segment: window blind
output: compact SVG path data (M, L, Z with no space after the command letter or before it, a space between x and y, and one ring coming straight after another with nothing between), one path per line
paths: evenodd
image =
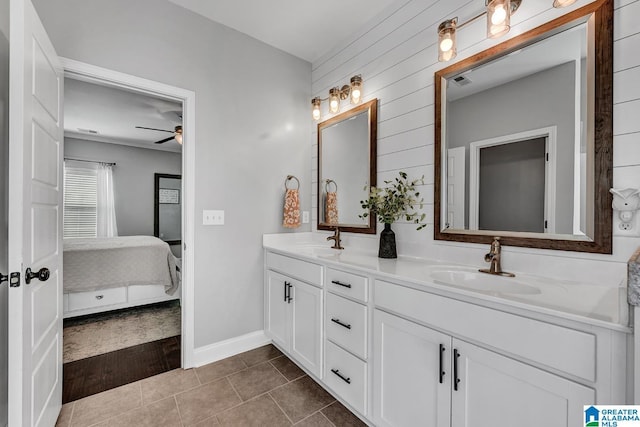
M65 163L64 172L64 230L63 234L64 238L95 238L97 235L97 172L95 168L88 167L72 166Z

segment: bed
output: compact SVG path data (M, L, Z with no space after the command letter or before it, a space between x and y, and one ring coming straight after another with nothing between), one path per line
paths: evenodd
M176 299L180 297L180 259L173 256L167 243L155 237L149 236L124 236L110 238L68 239L64 240L63 274L64 310L64 318Z

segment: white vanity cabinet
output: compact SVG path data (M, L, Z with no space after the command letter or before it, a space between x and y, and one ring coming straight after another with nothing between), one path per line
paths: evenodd
M595 391L592 389L434 330L376 309L374 316L374 417L376 425L394 427L425 425L444 427L483 427L488 425L521 426L536 426L541 424L561 427L576 425L582 415L583 405L595 402Z
M369 335L368 320L368 307L364 304L368 299L368 281L366 277L345 271L327 267L326 271L325 316L325 357L324 380L330 389L361 414L367 415L368 383L368 339Z
M331 393L370 425L392 427L415 426L460 427L510 426L529 427L544 425L568 427L582 423L583 405L628 404L630 399L626 365L629 329L623 324L522 303L517 300L464 292L428 281L421 274L423 264L413 259L351 264L347 255L340 261L300 255L294 250L290 256L266 249L265 278L265 330L273 342ZM545 292L574 291L569 288L540 288L543 297Z
M322 376L322 322L323 302L321 285L322 281L322 267L316 264L310 263L276 254L268 253L267 258L266 285L266 307L265 320L266 332L273 342L290 355L299 363L320 379ZM303 281L289 275L270 269L269 267L283 271L290 271L298 277L306 278L309 282Z

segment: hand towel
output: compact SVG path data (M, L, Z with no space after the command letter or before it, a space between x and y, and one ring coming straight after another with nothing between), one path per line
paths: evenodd
M328 224L339 224L338 214L337 199L337 192L331 192L327 191L325 199L325 222Z
M284 206L284 215L283 226L286 228L295 228L299 227L301 223L300 217L299 193L298 189L286 189L285 199Z

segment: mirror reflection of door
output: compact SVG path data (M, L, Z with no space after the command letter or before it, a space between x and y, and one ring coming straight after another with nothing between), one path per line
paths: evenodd
M484 148L480 149L479 169L479 188L478 229L483 230L501 230L545 233L545 227L545 137Z
M170 245L176 245L181 243L182 236L181 220L182 188L181 175L155 173L155 193L154 198L155 202L154 213L154 235Z

